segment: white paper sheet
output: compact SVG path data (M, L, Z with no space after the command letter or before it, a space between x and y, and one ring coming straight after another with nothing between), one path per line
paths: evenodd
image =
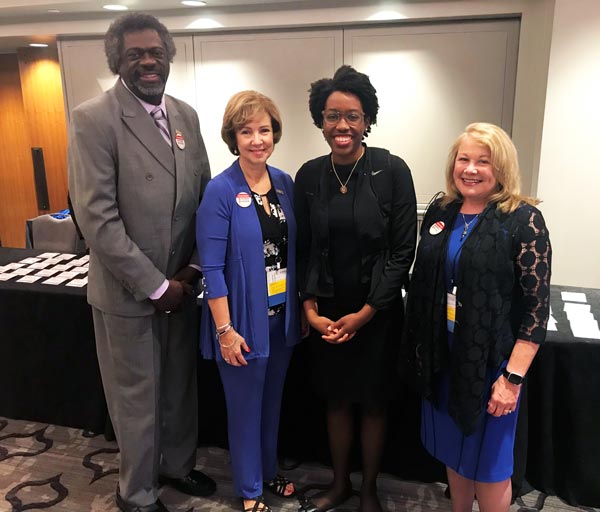
M30 268L17 268L19 269L15 269L13 272L14 275L19 275L23 276L28 274L34 271L34 269Z
M586 303L587 301L585 293L581 292L574 292L562 291L561 293L561 297L563 301L577 302L582 303Z
M34 275L38 276L43 277L48 277L52 276L58 272L57 270L53 269L43 269L41 270Z
M52 277L51 278L46 280L42 282L43 284L54 285L58 285L62 283L66 280L66 278Z
M32 275L26 275L17 280L17 282L28 283L32 283L42 278L42 276Z
M19 261L19 263L25 264L29 265L28 264L36 263L40 261L40 259L35 257L30 257Z
M87 277L83 277L85 278L78 279L74 279L66 284L66 286L77 287L81 287L86 286L88 281Z

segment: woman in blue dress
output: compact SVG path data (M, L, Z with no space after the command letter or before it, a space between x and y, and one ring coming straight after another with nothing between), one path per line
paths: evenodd
M551 246L542 214L535 206L539 201L520 195L517 152L508 135L499 127L485 122L468 125L451 148L446 169L447 193L428 208L421 229L421 236L408 296L406 336L404 342L406 371L423 396L421 438L429 453L446 465L454 512L471 512L475 495L482 512L506 512L510 508L514 442L521 385L540 344L545 338L549 306Z

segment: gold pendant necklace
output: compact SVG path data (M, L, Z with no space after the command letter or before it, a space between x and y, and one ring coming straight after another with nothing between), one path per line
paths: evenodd
M333 171L340 185L340 189L339 189L342 194L346 194L348 190L347 185L358 163L364 154L364 148L363 146L361 154L354 164L345 182L342 182L336 170L335 165L333 159L333 154L330 155L331 162Z

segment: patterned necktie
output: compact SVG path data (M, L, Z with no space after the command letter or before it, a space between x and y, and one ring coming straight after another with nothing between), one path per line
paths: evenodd
M168 123L159 105L152 110L151 115L162 136L169 145L172 146L172 144L168 127Z

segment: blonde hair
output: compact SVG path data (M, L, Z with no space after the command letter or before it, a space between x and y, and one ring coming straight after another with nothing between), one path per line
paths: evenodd
M489 197L489 201L497 203L497 208L504 212L512 212L523 202L533 205L539 204L539 200L520 195L520 172L517 151L512 141L508 135L502 128L490 123L477 122L468 125L463 133L456 139L449 152L446 167L446 194L442 200L443 207L454 200L462 201L462 197L454 181L453 177L456 158L461 144L467 137L479 144L486 146L491 154L491 162L495 178L497 182L497 191Z
M235 155L240 154L237 147L236 132L249 122L259 113L265 113L270 116L273 132L273 141L275 145L280 141L282 134L282 123L279 111L273 101L268 97L256 91L250 90L246 90L234 94L227 103L224 114L221 131L221 136L223 140L227 145L231 153Z

